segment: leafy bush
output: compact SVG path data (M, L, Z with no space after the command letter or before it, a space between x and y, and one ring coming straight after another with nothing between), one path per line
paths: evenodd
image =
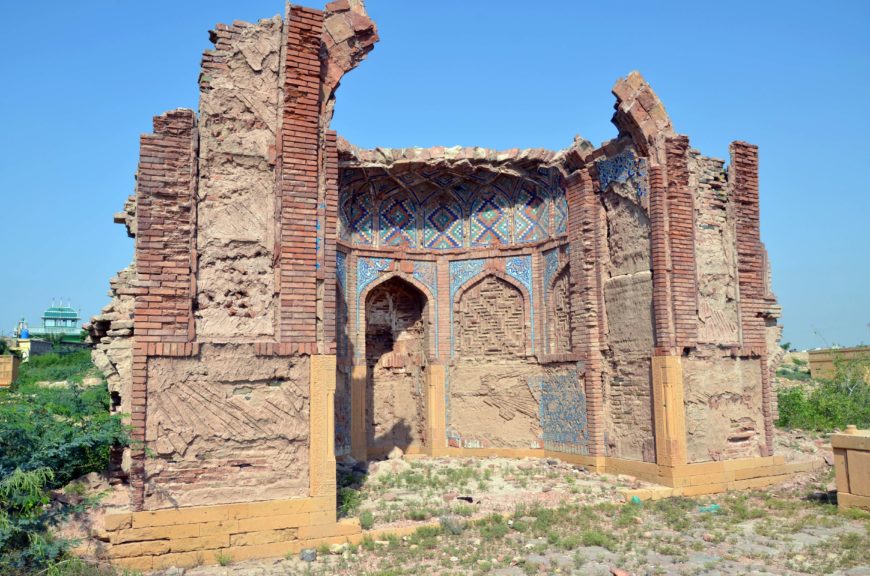
M58 574L73 573L81 567L80 573L103 573L101 568L86 572L81 563L65 556L69 543L52 537L47 529L73 511L70 507L49 500L49 490L58 488L89 472L105 470L108 465L111 447L128 443L127 432L119 416L109 414L110 398L105 384L85 388L77 384L93 369L88 350L66 355L51 354L34 357L24 365L11 390L0 392L0 575L29 574L39 571ZM47 388L35 384L44 380L51 381L67 380L71 384Z
M30 566L37 567L52 563L60 558L66 551L67 543L53 540L47 533L47 529L57 519L58 509L48 506L49 500L46 488L55 478L50 468L39 468L27 472L17 470L0 480L0 569L5 574L24 569Z
M349 487L341 487L338 492L338 510L341 517L354 516L362 503L362 496L359 491Z
M367 510L361 513L359 518L362 529L367 530L371 529L374 525L375 521L373 513Z
M109 414L110 398L105 385L84 388L75 384L54 388L43 388L35 385L35 381L58 378L81 381L81 354L69 355L70 363L65 364L54 355L34 358L25 365L13 391L0 395L0 479L19 469L26 471L49 468L55 473L50 488L59 487L88 472L103 470L107 467L111 445L126 443L127 435L119 417ZM91 361L86 356L88 368Z
M850 424L854 424L861 428L870 427L870 386L865 379L870 367L870 360L857 360L847 361L839 360L835 363L835 374L833 379L822 381L809 392L800 387L784 389L778 392L779 417L777 425L782 427L821 431L831 431L836 428L841 429Z
M810 376L809 372L797 369L790 366L782 366L776 370L776 375L783 378L799 381L810 381Z
M55 382L64 380L74 383L81 383L83 379L93 368L90 354L90 350L77 350L70 353L55 353L33 356L27 362L22 364L17 379L14 384L14 388L23 392L35 392L43 389L33 387L37 382L44 381Z

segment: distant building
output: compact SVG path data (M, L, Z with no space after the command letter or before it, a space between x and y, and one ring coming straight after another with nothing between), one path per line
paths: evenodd
M56 306L52 305L42 314L42 326L37 328L32 328L29 330L31 338L64 337L79 337L82 331L80 314L76 310L69 306Z

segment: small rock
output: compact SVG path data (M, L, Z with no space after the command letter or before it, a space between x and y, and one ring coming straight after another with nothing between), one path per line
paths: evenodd
M626 570L615 567L610 567L610 571L613 576L631 576L631 573Z
M708 533L704 533L702 537L702 539L706 542L711 542L714 540L714 536L712 534Z
M551 486L553 485L547 484L543 486L541 490L542 493L547 493L551 491L552 491L553 487Z
M495 570L493 573L494 576L525 576L525 572L521 569L515 566L510 566L512 567L503 568Z
M461 534L466 529L466 523L465 519L458 515L445 515L440 518L440 523L442 527L448 534L457 535Z
M459 558L455 556L453 556L449 558L452 563L457 563L459 560Z
M834 466L834 460L832 455L828 453L824 454L824 459L825 463L829 466Z
M457 497L457 493L453 492L447 492L449 493L445 493L442 497L443 501L448 503L456 499Z
M316 549L312 548L306 548L301 550L300 555L300 560L307 562L314 562L317 558L317 553Z
M546 463L550 466L556 466L559 464L559 460L550 458L546 460Z
M525 561L525 565L537 568L538 569L548 569L551 563L549 558L542 556L538 554L531 554L526 557Z
M390 451L387 456L387 460L398 460L403 458L404 454L402 449L396 446L394 446Z
M549 556L551 560L556 566L558 568L562 570L569 570L574 567L574 560L572 557L565 554L550 554Z
M344 455L339 458L339 463L346 466L353 467L359 462L350 455Z
M186 569L172 566L165 570L162 574L162 576L184 576Z
M330 545L329 550L330 554L339 555L346 551L349 547L347 543L341 543L339 544L334 544Z

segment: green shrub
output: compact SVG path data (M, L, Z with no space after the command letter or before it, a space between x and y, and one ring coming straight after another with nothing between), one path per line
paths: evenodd
M617 548L617 542L612 536L598 530L585 530L580 535L580 540L584 546L598 546L614 552Z
M776 370L776 375L783 378L800 381L810 381L810 373L787 366L783 366Z
M106 470L111 448L128 442L127 432L119 416L109 414L110 399L106 384L85 388L77 384L93 368L88 350L66 355L52 354L34 357L24 365L12 389L0 392L0 575L47 574L110 574L101 568L84 565L64 556L70 543L52 537L47 530L77 508L50 501L49 490L58 488L89 472ZM42 380L72 382L67 386L45 388L35 385Z
M835 374L833 379L822 381L809 392L799 387L786 389L778 391L778 401L779 417L776 424L782 427L821 431L831 431L836 428L841 429L850 424L854 424L861 428L870 427L870 386L865 380L867 372L870 367L870 360L835 361Z
M349 487L344 487L339 489L338 494L338 499L339 515L343 517L352 516L357 512L362 502L362 496L359 491Z
M367 530L371 529L374 525L374 521L375 521L373 513L367 510L361 513L359 518L362 529Z

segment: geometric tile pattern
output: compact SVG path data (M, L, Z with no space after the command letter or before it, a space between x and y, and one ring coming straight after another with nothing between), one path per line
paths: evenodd
M341 251L337 251L336 256L336 269L337 281L341 289L343 294L346 294L347 269L346 271L347 254Z
M534 304L532 274L532 255L510 257L506 259L505 270L508 275L515 279L526 288L530 301L529 303L531 327L530 334L532 353L535 349L535 335Z
M395 195L380 204L379 212L380 218L379 228L380 232L380 246L404 246L412 248L417 248L416 211L416 206L408 196Z
M454 249L463 247L463 226L462 211L460 205L445 195L435 200L430 201L426 207L424 222L424 238L423 247L431 249Z
M543 240L548 237L548 212L546 200L538 187L528 182L524 182L517 195L515 206L515 241L519 243L533 242Z
M568 204L564 189L560 188L555 189L555 196L553 199L552 204L554 211L554 229L556 235L567 234L568 214Z
M543 253L543 256L545 264L544 269L544 286L546 290L549 286L558 269L559 263L559 253L558 249L552 249Z
M505 195L491 188L477 195L472 203L470 213L470 240L471 246L487 246L497 243L505 245L510 244L510 207Z
M437 166L395 175L350 170L344 173L341 185L340 218L341 239L359 245L371 246L421 248L441 250L543 241L552 235L564 235L567 231L568 206L560 176L542 169L533 178L506 174L494 175L485 171L475 171L459 176Z
M434 300L434 316L436 320L434 324L434 342L435 354L437 357L439 348L438 339L438 292L436 268L435 262L429 261L415 261L412 275L415 279L428 288Z
M346 316L348 308L347 281L347 254L341 251L337 251L336 256L336 271L337 283L340 289L340 296L343 301L344 306L339 306L338 313L342 316L336 319L339 327L339 332L337 336L337 341L338 355L342 356L346 355L348 348L347 331L348 329Z
M378 277L379 273L387 269L392 264L392 258L359 257L357 261L357 277L356 296L359 297L364 288Z
M588 453L589 433L588 429L586 399L579 375L581 370L577 369L559 374L548 374L530 377L529 386L539 386L541 391L541 399L539 407L539 416L543 433L544 447L547 449L584 454Z
M468 280L482 271L485 261L484 259L471 259L465 260L451 261L449 265L450 277L450 300L451 304L454 302L456 293Z
M374 212L371 195L362 193L364 194L353 194L348 197L343 205L344 224L346 225L344 236L348 237L354 244L365 245L373 245Z
M631 149L627 149L612 157L599 160L596 164L601 191L606 191L609 185L613 182L626 183L631 181L634 185L638 199L642 198L648 194L647 165L646 159L637 157Z

